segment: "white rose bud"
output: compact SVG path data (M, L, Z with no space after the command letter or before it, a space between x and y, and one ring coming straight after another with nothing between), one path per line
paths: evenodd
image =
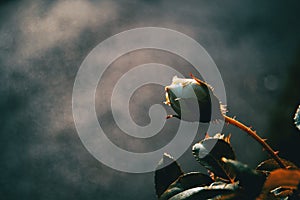
M173 77L172 84L165 87L166 95L166 99L165 103L173 108L177 115L171 115L171 117L176 117L187 121L191 121L210 122L211 120L222 119L224 110L216 96L212 93L212 88L204 82L198 79L191 75L193 79L189 79L179 78L177 76ZM212 109L212 106L216 106L216 108Z

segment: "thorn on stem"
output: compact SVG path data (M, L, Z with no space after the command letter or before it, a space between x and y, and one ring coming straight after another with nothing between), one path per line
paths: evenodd
M167 119L173 118L173 115L167 115L166 118Z
M228 159L224 157L223 158L222 156L221 161L225 163L228 162Z
M233 118L229 117L225 115L224 114L225 121L235 126L248 133L247 135L250 136L263 146L263 151L267 151L272 158L278 163L281 168L286 168L286 166L279 157L278 154L279 153L278 151L274 152L274 150L265 142L266 140L261 138L255 131L238 121Z
M205 139L210 138L210 137L208 133L209 132L206 132L205 137Z
M207 85L205 82L197 78L191 73L189 74L191 78L195 80L198 84L203 85L201 84Z
M173 117L180 119L182 119L177 115L168 115L167 114L166 119L175 118Z

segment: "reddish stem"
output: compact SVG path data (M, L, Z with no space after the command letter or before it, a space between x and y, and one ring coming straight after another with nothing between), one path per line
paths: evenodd
M225 121L226 122L237 127L242 130L246 132L253 138L263 146L263 147L271 156L279 165L282 168L287 168L280 158L279 159L278 152L275 152L258 134L249 127L248 127L240 122L230 117L224 115Z

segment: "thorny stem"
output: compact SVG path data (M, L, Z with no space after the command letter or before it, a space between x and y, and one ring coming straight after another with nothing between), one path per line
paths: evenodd
M226 122L237 127L242 130L246 132L253 138L263 146L263 147L271 156L279 165L282 168L287 168L287 167L278 156L278 152L276 152L266 143L264 139L263 139L258 135L257 135L256 131L254 131L249 127L248 127L242 123L233 118L229 117L225 115L224 114L225 122Z

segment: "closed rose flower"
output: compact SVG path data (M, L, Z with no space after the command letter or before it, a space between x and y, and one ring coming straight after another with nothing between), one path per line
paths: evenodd
M222 119L223 116L221 106L219 101L212 91L212 88L204 82L192 76L194 79L189 79L179 78L176 76L174 76L171 85L165 87L166 95L166 99L165 103L173 108L177 115L171 115L171 117L176 117L187 121L191 121L210 122L211 120Z

